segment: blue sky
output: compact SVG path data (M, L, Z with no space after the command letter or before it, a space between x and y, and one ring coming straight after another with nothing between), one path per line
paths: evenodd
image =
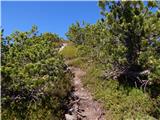
M23 2L25 1L18 2L14 1L2 1L2 26L4 29L4 36L8 35L16 30L25 31L29 30L33 24L38 26L39 31L40 33L45 32L51 32L59 34L62 37L66 38L65 34L67 31L69 26L77 21L84 21L93 24L91 23L96 23L96 21L102 17L100 14L100 10L98 6L96 1L73 1L67 2L61 1L57 2L52 1L48 2L40 1L32 2L34 1Z

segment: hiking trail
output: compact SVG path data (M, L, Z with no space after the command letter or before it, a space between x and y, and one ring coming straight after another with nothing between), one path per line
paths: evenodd
M100 103L94 100L91 94L87 89L83 87L83 83L81 82L81 78L85 76L86 72L85 72L79 68L75 67L69 67L69 68L74 75L74 77L72 81L73 85L73 91L71 92L70 99L70 103L69 105L70 107L67 114L65 114L65 119L68 120L105 120L105 113ZM67 46L66 43L65 46ZM62 47L64 48L63 45ZM67 64L67 61L66 62Z

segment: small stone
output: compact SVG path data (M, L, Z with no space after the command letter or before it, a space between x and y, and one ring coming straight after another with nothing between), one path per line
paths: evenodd
M76 120L76 117L73 115L65 114L65 116L66 120Z

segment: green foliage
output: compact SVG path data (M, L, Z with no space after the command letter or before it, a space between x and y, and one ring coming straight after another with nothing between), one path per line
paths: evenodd
M149 95L145 93L145 94L140 90L134 88L121 86L119 85L118 81L116 81L110 80L106 81L100 78L101 73L103 72L103 68L99 65L93 65L92 63L91 67L88 68L86 75L83 80L84 84L92 93L95 99L101 102L103 105L106 111L106 118L111 120L128 119L134 120L135 119L151 120L155 118L151 115L154 110L154 104L151 100Z
M78 55L82 57L84 57L89 56L89 55L91 52L91 50L89 46L79 45L78 48Z
M124 66L125 64L125 69L132 68L133 72L135 69L136 71L135 66L139 66L144 70L150 70L151 74L149 76L148 81L149 79L152 83L156 81L157 82L159 81L158 76L160 75L159 72L159 62L160 56L159 52L160 44L159 38L160 28L160 23L159 10L158 10L154 12L150 10L153 9L158 9L157 7L157 3L153 1L149 1L147 6L141 1L123 1L113 2L105 1L103 2L99 2L100 7L101 7L103 12L106 19L105 20L106 26L109 31L109 33L113 36L110 40L115 41L111 46L115 47L117 43L116 51L118 52L113 53L116 57L117 61L119 58L126 61L123 61ZM110 11L106 11L108 10L103 8L105 7L110 9Z
M64 40L61 38L56 34L54 34L46 32L47 33L43 33L41 36L43 40L44 39L48 41L58 42Z
M34 119L32 120L43 119L57 119L62 118L64 107L66 100L65 98L70 90L71 86L70 81L72 75L67 69L66 65L65 65L62 57L58 54L58 50L59 46L54 42L60 40L57 35L52 34L48 34L37 35L37 27L33 26L31 31L25 32L20 32L18 31L14 33L7 37L6 41L9 43L3 45L8 48L8 51L2 51L3 56L2 61L1 74L2 72L2 80L1 84L2 88L2 100L1 98L2 106L2 119Z
M157 2L151 1L146 5L141 1L117 1L119 2L111 1L107 1L99 1L99 5L102 11L102 15L104 16L104 19L98 20L96 24L91 24L93 25L83 23L81 26L80 23L72 24L67 33L68 38L77 45L80 45L78 52L81 57L87 57L95 61L98 61L106 66L106 70L110 65L109 69L113 68L113 71L117 70L119 72L114 74L121 76L118 74L123 72L121 71L130 72L142 72L148 69L149 73L142 76L128 76L134 79L133 81L137 81L137 77L144 79L149 83L153 84L155 83L159 83L160 79L159 78L159 65L160 53L159 55L160 43L159 37L160 29L160 23L159 10L157 6ZM154 13L152 9L156 9Z
M77 67L83 69L87 69L88 66L86 61L89 59L81 57L80 57L76 57L78 58L72 59L67 61L67 65Z
M70 41L71 41L77 44L83 44L84 36L84 29L81 27L79 22L76 22L75 26L73 23L72 26L70 26L69 30L66 34L66 35Z
M78 50L75 46L71 45L68 45L64 47L64 49L59 53L61 54L67 59L72 59L76 57L77 55L77 50Z
M97 63L97 66L89 67L89 71L83 81L88 88L93 88L95 89L90 89L96 98L104 103L105 108L109 111L109 119L153 119L153 116L159 118L159 91L160 79L160 9L159 2L149 1L145 5L143 1L108 1L104 0L99 2L99 6L104 19L98 20L96 24L89 24L76 22L76 24L72 24L66 34L69 40L75 44L70 43L60 52L61 56L57 53L60 47L60 43L64 41L55 34L49 33L38 35L37 26L33 26L31 30L27 32L21 32L17 31L6 38L3 37L3 28L1 31L1 35L2 65L1 69L2 73L2 118L7 119L59 119L63 113L62 107L65 102L65 98L70 90L70 84L69 80L72 75L66 68L62 56L69 60L68 65L84 68L88 67L89 62ZM124 82L127 78L127 83L131 82L135 84L140 83L139 87L148 85L152 93L153 90L156 98L155 99L149 97L148 93L144 93L139 89L135 88L131 88L131 86L124 86L121 81L105 80L100 79L102 72L106 71L110 74L107 74L108 78L120 78L121 75ZM104 68L100 69L102 65Z
M144 91L147 85L147 91L153 95L153 97L157 97L155 101L159 98L159 89L157 89L160 84L160 28L160 17L159 2L152 1L146 2L146 4L142 1L109 1L103 0L98 2L101 9L101 13L103 17L102 21L98 20L96 24L84 24L80 25L80 23L72 24L67 34L68 38L78 47L78 55L81 57L88 58L85 63L83 62L79 62L79 59L71 62L72 65L81 66L88 63L89 61L96 62L98 66L103 66L103 73L97 72L95 67L89 72L88 72L84 82L88 88L95 88L90 90L94 93L95 97L103 101L107 110L109 109L113 115L110 119L153 119L153 116L159 119L159 109L156 107L159 106L159 102L155 105L154 99L150 98L150 97L147 93L143 93L140 89L136 88L136 84L140 88L144 87ZM105 72L105 77L111 79L115 79L118 81L99 81L98 75L100 76ZM128 84L124 86L123 82ZM156 113L158 115L153 115ZM152 112L157 111L154 113Z
M71 28L70 26L68 33L67 31L68 40L69 38L74 44L78 45L79 49L78 48L79 52L79 56L84 57L88 56L89 57L93 59L96 58L94 59L99 59L100 55L100 52L102 48L102 44L104 44L106 40L106 36L108 36L104 23L100 21L96 22L98 23L92 25L84 23L81 25L77 22L76 24L72 24ZM79 41L79 37L76 36L80 36L80 33L83 37L83 38L80 43ZM75 28L77 28L78 25L78 29L75 30L78 32L74 32L76 31L72 29Z

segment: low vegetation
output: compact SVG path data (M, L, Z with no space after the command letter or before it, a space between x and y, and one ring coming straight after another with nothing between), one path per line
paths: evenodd
M72 59L77 57L77 48L75 46L71 45L68 45L65 47L64 48L60 53L62 55L67 59Z
M70 79L72 79L72 73L68 70L63 58L65 58L67 64L73 66L78 67L87 72L83 79L83 83L91 92L94 98L102 103L106 112L106 119L112 120L131 119L149 120L160 119L160 37L160 6L159 2L153 1L144 2L142 1L107 1L103 0L98 2L103 18L94 24L85 23L81 24L78 22L70 26L68 31L66 34L69 40L66 47L59 53L59 49L64 40L55 34L49 33L45 33L38 35L37 27L35 25L29 32L20 32L18 31L3 39L3 30L1 35L2 41L2 64L1 68L2 78L2 119L19 119L48 120L52 119L58 120L63 118L67 101L67 96L71 89Z
M103 105L106 111L106 118L111 120L130 119L141 119L152 120L155 118L151 115L154 110L155 105L148 94L147 93L143 93L142 90L140 90L136 88L132 88L128 86L121 86L118 81L108 80L104 80L100 77L103 71L99 66L93 65L87 71L87 75L84 77L83 82L86 87L91 91L95 99L101 102Z
M160 110L159 108L160 104L159 100L160 96L160 78L159 80L160 73L159 63L160 57L159 51L160 45L159 37L160 35L160 17L159 4L158 2L150 1L145 3L141 1L117 1L119 2L111 1L99 1L99 5L101 9L101 13L104 17L100 20L98 20L96 24L80 24L79 22L71 25L67 33L68 38L77 46L78 50L78 55L77 59L72 61L69 65L78 66L87 71L87 73L83 81L86 87L91 91L95 98L103 103L106 110L106 114L107 118L119 120L120 119L160 119ZM81 57L87 58L85 62L81 62Z
M13 119L26 120L56 120L63 119L64 114L65 110L65 107L67 100L66 98L71 89L70 79L72 79L72 74L68 71L63 59L58 53L58 49L61 45L57 43L61 40L56 34L47 33L40 35L37 34L37 27L33 26L31 30L27 32L20 32L18 31L5 38L4 39L2 35L2 65L1 69L2 75L2 80L1 84L2 88L1 100L2 110L2 119L9 120Z

